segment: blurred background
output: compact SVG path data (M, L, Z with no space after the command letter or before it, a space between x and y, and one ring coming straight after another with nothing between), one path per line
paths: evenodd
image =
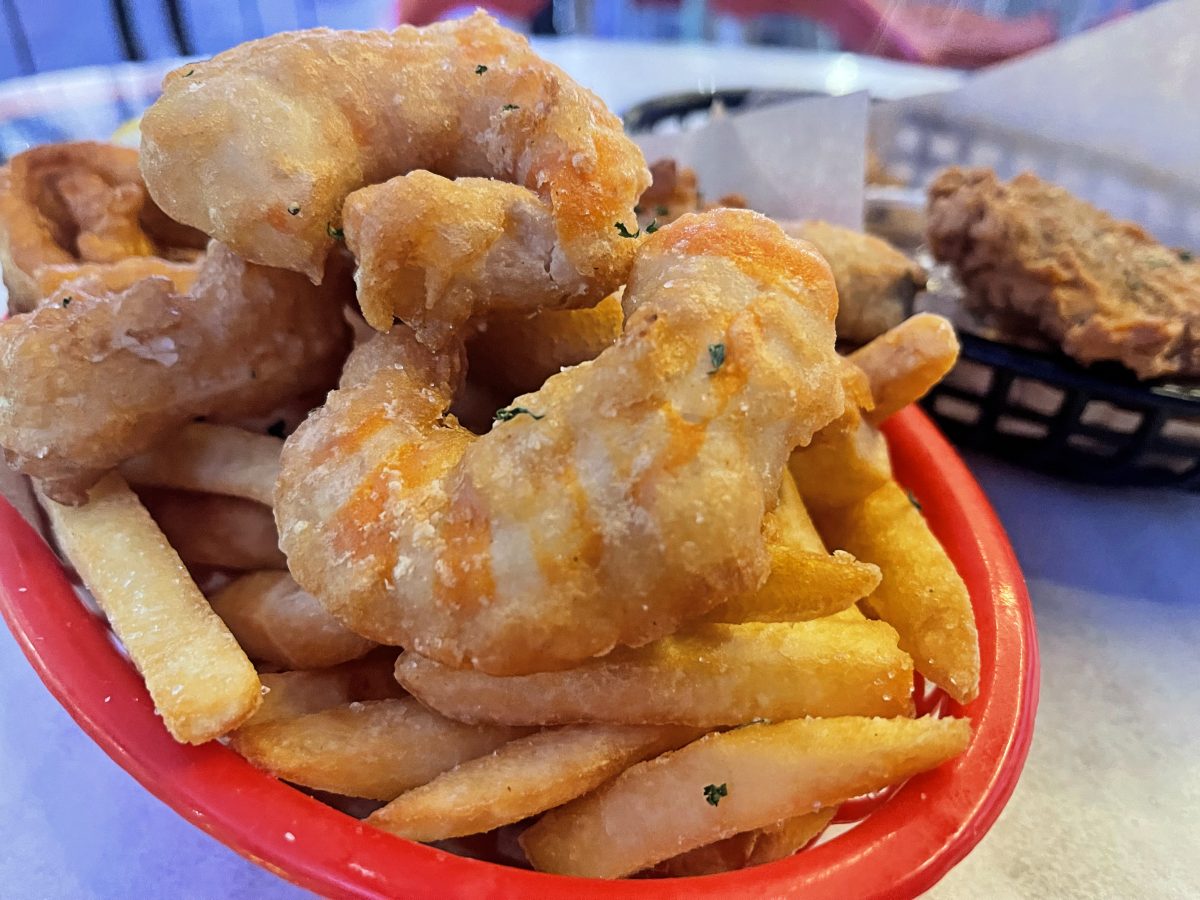
M0 80L37 72L122 61L211 54L242 41L278 31L322 25L346 28L391 27L402 22L422 24L467 13L478 4L498 15L507 25L535 35L571 35L608 39L760 44L820 50L843 50L915 62L974 69L1014 56L1152 4L1155 0L757 0L500 0L475 4L438 0L47 0L0 0Z

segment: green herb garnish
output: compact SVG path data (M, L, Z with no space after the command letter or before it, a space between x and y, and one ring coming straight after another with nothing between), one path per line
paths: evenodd
M474 71L476 75L481 75L488 71L488 66L481 64L476 66Z
M1178 259L1183 262L1191 262L1194 258L1193 254L1189 251L1184 249L1177 250Z
M652 234L656 232L660 227L657 222L656 219L652 219L650 223L646 226L645 231L646 234Z
M186 78L191 76L194 72L194 68L191 68L193 69L189 69L186 73L184 73L182 77Z
M520 108L518 105L509 103L502 106L502 111L509 111L516 110Z
M300 205L294 202L287 205L287 211L290 215L295 216L300 213L301 209Z
M724 363L726 356L726 349L724 343L708 344L708 353L712 367L707 374L711 376L717 373Z
M328 223L327 224L327 232L330 237L336 240L344 240L344 232L342 228L337 228Z
M906 494L909 501L916 510L920 512L923 511L923 508L919 501L917 500L911 491L906 491Z
M498 410L494 415L494 420L503 422L511 420L522 414L527 415L536 420L540 420L544 418L544 414L538 414L522 407L509 407Z
M70 295L62 299L62 306L65 307L69 306L73 298Z
M723 783L719 785L711 784L704 787L703 791L706 802L715 807L719 805L721 799L728 795L727 783Z
M636 238L641 234L640 229L635 232L630 232L623 222L618 222L613 225L617 230L620 236L624 238Z

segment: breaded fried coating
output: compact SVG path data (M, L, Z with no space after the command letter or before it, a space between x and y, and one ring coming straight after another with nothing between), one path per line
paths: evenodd
M722 210L684 217L643 242L624 296L625 328L619 340L594 360L568 369L499 413L494 430L478 438L445 414L454 390L454 370L398 328L352 354L341 388L286 441L275 505L282 545L296 580L354 631L451 665L504 675L563 668L621 645L639 645L663 635L726 599L758 588L768 573L762 526L766 509L775 503L788 454L844 411L840 360L834 350L835 289L827 265L809 246L788 239L774 223L750 211Z
M885 241L871 235L821 221L813 220L782 224L788 235L810 241L826 259L833 271L839 295L837 330L839 339L855 344L865 343L897 325L912 313L915 295L926 286L926 274L923 268Z
M222 245L213 243L189 292L181 293L168 277L145 277L114 294L99 277L81 278L60 287L40 308L0 323L0 447L11 466L37 480L49 496L63 503L85 503L87 489L116 464L148 448L183 423L207 414L246 415L267 412L290 398L333 384L349 346L349 327L341 314L348 277L333 278L319 289L297 274L247 264Z
M171 221L150 201L138 170L138 151L94 142L75 142L39 146L14 156L0 171L0 264L9 293L9 311L27 311L46 295L39 277L43 270L52 266L63 278L70 274L70 269L83 263L106 264L132 257L186 260L199 256L207 240L201 234Z
M928 241L935 258L950 264L966 290L966 304L1010 335L1039 331L1082 364L1115 359L1143 378L1200 375L1200 264L1189 255L1163 246L1139 226L1116 219L1060 188L1026 172L1003 184L990 169L951 168L941 173L929 187Z
M543 267L540 284L558 306L582 307L597 302L623 283L637 245L618 229L637 230L633 208L650 178L640 151L601 100L532 52L526 39L480 11L467 18L416 28L364 32L313 30L280 34L243 44L204 62L190 63L166 76L163 94L142 121L142 170L152 195L171 216L223 241L248 260L322 277L326 255L343 237L343 203L353 191L422 169L440 176L490 178L520 186L526 196L510 218L510 203L494 204L484 196L472 216L488 220L471 238L487 248L500 231L512 265L529 275L531 266ZM432 281L465 289L462 279L478 275L475 296L509 288L490 265L471 270L441 229L455 224L459 208L422 206L418 196L416 208L390 210L388 227L455 252L446 260L417 257ZM396 267L415 265L410 246L399 240ZM372 301L367 316L381 330L393 324ZM424 233L413 233L413 218L420 216ZM538 221L527 231L524 213ZM429 312L430 321L451 319Z

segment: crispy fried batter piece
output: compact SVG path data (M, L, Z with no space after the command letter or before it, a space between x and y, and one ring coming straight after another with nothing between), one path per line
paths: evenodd
M1200 375L1200 263L1159 243L1137 225L1115 219L1064 190L1025 172L1005 184L991 170L952 168L941 173L929 187L928 238L934 257L951 264L967 292L967 304L1013 336L1037 330L1060 345L1065 353L1084 364L1105 360L1118 360L1142 378Z
M71 269L83 263L108 264L131 257L185 261L199 256L207 241L201 233L173 222L149 199L138 169L138 151L90 141L44 145L16 155L0 171L0 261L12 311L28 311L47 293L38 276L48 266L57 270L59 278L71 277ZM89 273L102 266L88 266Z
M349 328L341 313L349 278L344 272L319 289L297 274L250 265L214 242L190 291L181 294L169 278L156 276L141 279L113 294L101 277L81 278L60 287L40 308L0 323L0 447L11 466L38 480L48 495L63 503L84 503L87 490L103 473L197 416L214 413L250 415L269 411L290 398L333 384L349 346Z
M532 51L526 40L480 12L466 18L417 28L361 32L320 29L280 34L249 42L167 75L162 96L147 112L142 123L142 169L152 194L171 215L223 241L247 259L321 278L326 256L342 236L343 203L352 192L399 177L404 202L388 210L392 228L414 240L391 242L371 264L425 271L427 292L435 284L486 299L489 290L509 288L489 264L473 270L473 257L499 243L528 276L540 268L539 289L562 307L583 307L599 301L625 280L637 243L621 236L617 223L635 230L633 207L650 180L640 150L624 133L620 120L595 96ZM485 197L470 218L479 226L464 245L458 205L423 206L421 192L406 189L404 178L418 170L448 178L491 178L518 185L525 199L516 205ZM374 328L391 328L385 296L365 299L364 310ZM472 192L445 182L436 190L469 206ZM421 232L414 232L405 210L420 218ZM525 215L535 205L542 221L532 224ZM413 308L395 310L403 318Z
M788 234L811 242L831 265L839 295L839 307L836 326L839 339L856 344L865 343L897 325L912 313L915 295L926 286L926 274L923 268L885 241L871 235L816 220L782 224Z
M759 587L768 567L761 526L767 507L775 502L788 453L841 413L844 405L833 332L836 298L829 269L811 247L789 240L775 224L753 212L723 210L684 218L648 237L639 252L625 296L626 327L619 341L594 360L550 378L538 392L517 398L491 432L478 439L446 416L454 382L431 369L438 362L399 329L352 354L341 388L286 441L276 500L281 541L296 579L355 631L444 662L504 676L566 667L622 644L643 645L727 598Z

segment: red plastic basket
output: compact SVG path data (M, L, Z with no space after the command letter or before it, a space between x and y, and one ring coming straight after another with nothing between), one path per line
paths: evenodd
M82 605L57 558L7 503L0 502L0 612L47 687L92 739L146 788L194 824L253 861L298 884L334 897L392 897L396 896L585 898L758 896L822 898L915 896L930 887L971 850L993 823L1013 791L1030 745L1037 699L1039 667L1032 611L1017 562L990 505L960 459L922 413L908 408L886 424L898 479L917 497L928 520L969 587L980 633L982 672L979 699L963 708L942 697L941 711L969 716L975 731L967 751L947 765L914 778L881 799L842 811L865 816L854 828L783 861L737 872L700 878L606 882L554 876L461 857L381 833L260 772L218 742L195 748L174 743L163 727L135 670L112 643L106 624Z

